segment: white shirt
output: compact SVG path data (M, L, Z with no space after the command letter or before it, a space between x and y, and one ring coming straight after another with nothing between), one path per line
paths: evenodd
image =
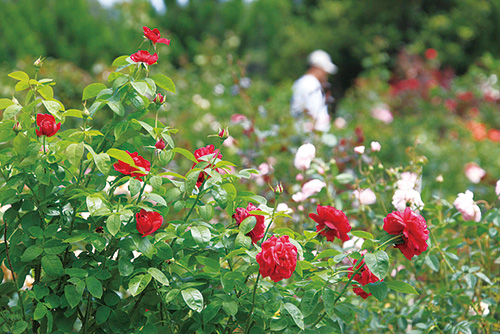
M312 119L312 127L316 130L325 132L329 130L331 121L328 112L324 94L319 80L314 75L306 74L295 81L292 87L293 93L291 104L291 115L296 118L302 117L305 111ZM305 131L310 130L305 123Z

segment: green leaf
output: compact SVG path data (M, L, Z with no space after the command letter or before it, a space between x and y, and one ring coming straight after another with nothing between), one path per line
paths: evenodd
M145 197L150 200L155 202L158 204L165 206L167 206L167 203L164 198L157 194L152 193L149 193L145 194Z
M434 271L438 272L439 270L439 261L436 255L427 255L425 258L425 263Z
M297 326L301 329L304 330L305 326L304 325L303 315L299 308L298 308L293 304L288 302L284 304L284 306L287 311L292 317Z
M97 96L102 90L107 89L107 88L104 84L100 83L94 83L89 85L84 89L83 93L82 100L85 100L93 98Z
M383 279L388 270L389 266L389 258L385 251L380 250L373 253L367 253L364 258L366 264L372 273L380 279Z
M252 242L251 237L244 235L246 234L238 233L235 240L235 246L238 247L242 247L248 249L250 249Z
M177 188L171 188L166 191L164 198L166 201L168 203L179 198L181 194L180 190Z
M65 274L62 263L58 256L54 255L45 255L44 257L43 255L41 262L42 268L48 276L56 277L56 278L61 276Z
M48 85L46 85L39 88L38 87L38 91L43 98L46 99L50 100L53 99L54 95L53 88Z
M156 85L162 88L175 94L176 93L176 89L174 84L172 80L166 76L162 74L158 73L159 74L156 74L151 77L154 81Z
M69 145L66 149L66 158L67 156L69 162L74 166L78 166L80 162L83 157L84 151L84 143L82 142L80 143L74 143Z
M106 306L103 305L99 307L96 312L96 323L97 325L101 325L105 323L108 320L111 310L112 309L107 306Z
M404 282L400 281L386 281L386 286L392 290L404 293L413 294L418 294L414 287Z
M128 276L132 274L134 269L134 265L129 259L122 257L121 256L118 262L118 269L121 276Z
M132 166L133 167L137 168L133 159L126 151L114 148L110 148L106 153L107 154L111 157L128 164Z
M4 98L3 98L1 99L0 100L0 110L2 110L12 105L14 105L14 102L12 100Z
M335 292L332 289L328 288L324 288L322 294L324 304L324 308L326 312L330 317L332 316L334 312L335 302L337 297Z
M3 113L3 121L8 120L13 118L21 111L22 107L22 106L15 104L8 106ZM12 128L8 129L12 132L13 132Z
M69 304L71 308L73 308L79 304L82 300L83 290L81 290L77 289L74 285L67 285L64 287L64 291L65 297Z
M174 153L179 153L185 157L186 158L195 163L199 163L198 162L194 155L189 151L185 149L181 148L175 148L170 151Z
M222 305L220 301L218 300L214 300L216 301L209 303L205 309L204 309L202 313L203 317L203 323L207 323L215 317L219 311Z
M351 322L354 318L355 314L353 310L353 305L349 303L340 303L335 306L334 309L334 313L344 321L347 323Z
M132 197L138 194L139 193L142 186L140 181L134 178L131 178L129 182L129 184L128 188L130 192Z
M137 82L131 82L132 87L141 95L145 95L148 90L148 86L147 83L139 81L135 81Z
M10 77L20 81L28 81L30 80L29 75L22 71L17 71L9 74L7 75Z
M214 214L214 209L212 205L211 204L207 204L203 206L201 206L198 208L200 216L206 221L210 221L213 218Z
M65 270L66 274L72 277L83 278L87 277L88 276L88 272L84 269L78 268L66 268Z
M27 152L29 143L29 139L28 138L25 134L21 132L14 138L13 143L13 147L17 154L22 155L23 155Z
M151 177L149 181L149 182L155 191L161 188L162 187L163 179L163 178L157 175Z
M106 226L110 234L111 234L114 236L118 233L121 227L121 220L119 216L117 215L112 215L107 219L106 224Z
M116 66L122 66L129 65L129 62L128 64L127 59L131 56L127 55L123 55L125 56L120 56L116 58L113 62L111 66L115 67Z
M152 276L149 274L141 274L132 278L129 283L129 290L132 295L134 297L141 293L147 286L151 280Z
M105 153L101 153L96 155L92 157L94 157L95 164L99 171L106 175L109 171L111 166L111 163L109 155Z
M342 185L343 185L355 182L355 178L352 174L348 173L341 173L334 178L335 181Z
M245 235L252 231L253 230L255 226L257 221L256 217L252 216L249 216L243 220L239 226L239 232Z
M211 237L211 233L209 229L207 227L203 226L192 226L190 230L192 236L196 243L203 246L205 244L209 242L210 242Z
M58 111L63 110L64 110L63 106L58 102L54 100L49 101L47 100L42 100L42 103L48 111L52 114L56 114Z
M366 239L373 240L373 238L374 238L372 234L364 231L351 231L351 234L356 237Z
M169 282L166 276L163 272L156 268L151 267L151 268L148 269L148 273L151 274L154 279L163 285L169 286Z
M94 276L90 276L86 278L86 284L87 288L92 296L96 298L101 298L103 293L103 290L101 282L96 278Z
M42 254L43 250L40 246L36 245L32 245L26 249L21 257L21 261L25 262L29 262L35 259L40 255Z
M342 253L341 252L337 250L333 249L327 249L325 250L320 252L314 259L315 260L327 257L333 257L338 255Z
M493 285L493 283L484 273L478 272L476 273L475 274L475 275L483 280L490 285Z
M113 112L119 116L123 117L125 115L125 111L122 103L118 101L111 101L107 103L109 107Z
M201 292L194 288L187 288L189 289L182 290L181 293L184 300L187 306L193 310L199 313L203 310L203 302L204 302L202 293Z
M381 282L371 283L367 284L369 290L372 295L380 301L383 301L387 295L388 291L387 285L386 285L384 281L379 281Z
M15 323L15 324L12 328L12 334L20 334L25 332L25 331L28 327L28 323L24 321L19 321Z
M317 305L319 300L319 293L314 289L309 289L311 290L306 290L303 297L302 298L300 307L301 307L302 312L305 317L309 316L313 311Z
M38 303L36 307L33 315L33 319L35 320L39 320L43 318L46 314L48 310L46 306L42 303Z

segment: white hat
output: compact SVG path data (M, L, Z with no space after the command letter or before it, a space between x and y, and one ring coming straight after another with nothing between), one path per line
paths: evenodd
M332 62L330 57L329 54L322 50L314 50L308 57L308 61L309 65L317 67L322 69L326 72L330 74L333 74L337 72L337 66Z

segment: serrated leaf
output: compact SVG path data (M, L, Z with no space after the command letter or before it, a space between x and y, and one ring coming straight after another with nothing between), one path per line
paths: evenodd
M350 233L354 236L365 239L373 240L373 238L374 238L372 234L364 231L351 231Z
M151 267L151 268L148 269L148 273L151 274L154 279L163 285L169 286L169 282L166 276L163 272L156 268Z
M74 285L66 285L64 289L64 291L65 297L69 304L71 308L73 308L79 304L82 300L83 290L81 290L77 289Z
M209 229L207 227L203 226L192 226L190 230L192 236L196 243L200 245L203 245L211 241L211 233Z
M166 76L162 74L158 73L159 74L156 74L151 77L154 81L156 85L162 88L175 94L176 93L176 89L174 84L172 80Z
M250 216L246 218L240 223L239 228L240 233L247 235L245 234L247 234L253 230L257 222L257 221L256 217L252 216Z
M386 285L384 281L379 281L381 282L371 283L367 284L369 290L372 295L380 301L383 301L387 295L388 291L387 285Z
M414 287L404 282L400 281L385 281L386 285L389 289L400 292L404 293L413 294L418 294Z
M50 276L55 277L59 277L65 274L62 263L58 256L54 255L46 255L44 256L43 256L41 261L42 269Z
M198 162L194 155L189 151L185 149L181 148L175 148L171 150L171 151L175 153L179 153L185 157L186 158L195 163L199 163Z
M101 282L96 278L94 276L90 276L86 278L86 285L88 290L93 297L97 298L101 298L103 293L103 290Z
M69 145L66 149L66 155L68 159L68 160L73 166L77 166L80 162L83 157L84 151L84 143L82 142L80 143L74 143Z
M121 220L119 216L117 215L112 215L107 219L106 224L106 226L110 234L111 234L114 236L120 231L121 225Z
M107 88L104 84L100 83L92 83L85 88L83 92L82 100L85 100L93 98L97 96L102 90L107 89Z
M12 105L14 105L14 102L12 100L4 98L3 98L1 99L0 100L0 110L2 110Z
M367 253L364 258L366 264L372 273L380 279L383 279L388 270L389 266L389 258L385 251L380 250L373 253Z
M20 81L24 81L28 82L30 80L29 75L22 71L17 71L9 74L7 75L10 77Z
M167 206L167 204L164 198L163 199L160 195L152 193L148 193L144 196L151 201L153 201L160 205Z
M25 250L21 257L21 261L24 262L28 262L32 261L42 254L43 250L40 246L36 245L32 245Z
M287 311L292 317L295 323L300 329L304 330L305 326L304 325L304 318L302 313L299 308L298 308L293 304L288 302L284 304L284 306Z
M194 288L187 288L189 289L182 290L181 293L184 300L187 306L193 310L199 313L203 310L203 303L204 301L203 296L200 291Z
M313 259L315 260L327 257L333 257L338 255L342 253L341 252L337 250L333 249L328 249L323 251L322 251Z
M141 293L147 286L151 280L152 277L151 274L141 274L132 278L129 283L129 290L132 295L134 297Z

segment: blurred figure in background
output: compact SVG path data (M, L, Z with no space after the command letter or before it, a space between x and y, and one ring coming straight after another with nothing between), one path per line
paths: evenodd
M329 88L328 76L337 72L337 67L331 60L329 54L322 50L317 50L308 55L308 60L309 68L306 73L295 82L292 87L293 93L291 104L291 115L299 120L297 123L299 132L310 132L314 130L323 132L327 132L330 128L331 119L328 113L328 105L334 101Z

